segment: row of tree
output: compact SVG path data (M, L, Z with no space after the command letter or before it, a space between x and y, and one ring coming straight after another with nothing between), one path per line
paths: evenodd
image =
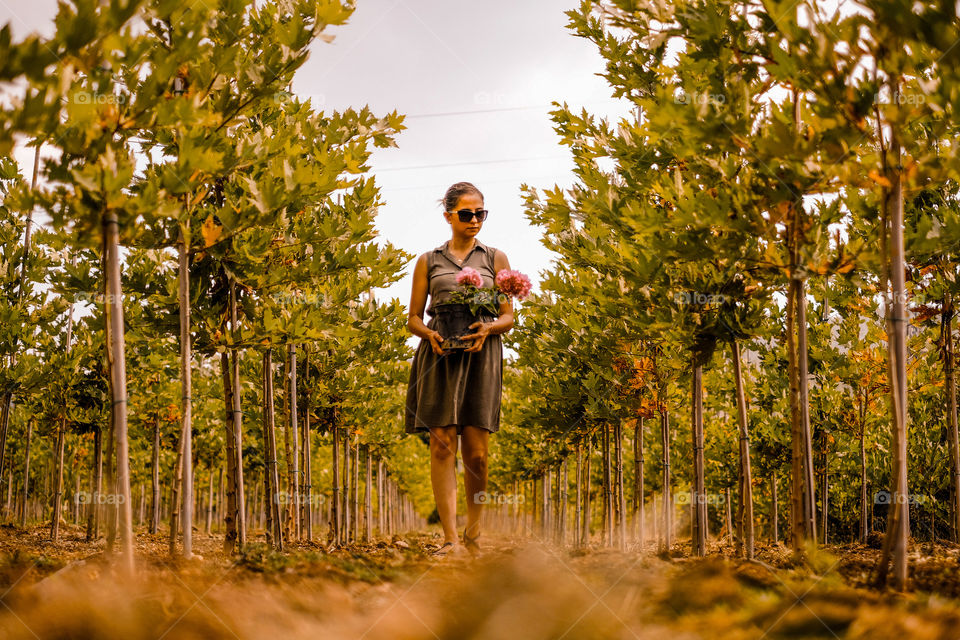
M836 509L856 505L860 539L868 533L868 487L889 490L884 551L877 578L885 582L891 554L896 585L905 585L910 512L925 509L938 529L957 540L960 533L960 478L954 362L960 204L957 169L959 37L956 7L936 2L866 1L849 13L826 14L818 4L711 0L675 5L586 0L569 14L572 31L597 45L614 95L636 106L636 117L613 123L560 106L553 113L556 130L574 158L577 180L572 189L527 190L527 216L544 230L544 244L560 257L542 282L543 294L525 306L515 339L518 389L508 399L519 428L502 441L502 488L523 477L540 479L574 456L589 488L589 451L601 448L603 531L625 530L623 476L632 472L634 510L643 523L643 505L653 491L661 496L664 543L669 548L674 487L689 488L692 553L706 553L708 504L727 487L735 488L737 545L752 557L758 490L777 508L777 477L787 476L790 542L797 551L828 537L828 523L849 523ZM675 438L678 420L690 428L682 439ZM829 484L844 473L861 481ZM644 451L653 449L657 463L645 463ZM682 482L671 469L689 469ZM634 452L622 451L629 436Z
M0 33L0 81L16 89L13 104L0 114L0 150L3 161L3 260L0 482L13 483L13 460L28 460L31 429L56 441L52 448L52 535L56 537L64 501L64 451L84 468L91 495L109 496L125 566L133 568L132 483L151 483L155 529L161 482L170 482L171 540L182 530L184 555L191 556L196 468L224 469L226 548L241 546L249 539L246 502L255 498L249 474L259 468L267 538L279 548L283 541L311 536L319 437L331 447L332 478L327 479L334 542L357 536L356 495L362 485L372 497L371 467L379 469L378 500L407 505L404 470L411 468L409 446L394 442L406 356L404 313L398 302L378 303L369 292L398 280L410 255L377 240L373 222L381 198L366 164L372 148L390 146L403 124L396 112L379 118L366 109L319 113L287 91L310 46L330 25L342 24L353 10L349 3L307 0L272 4L238 0L204 3L134 0L122 4L80 0L59 7L54 35L13 42L8 25ZM18 142L37 148L33 180L24 181L9 154ZM19 465L19 487L29 490L28 464ZM40 211L43 224L34 230L33 212Z

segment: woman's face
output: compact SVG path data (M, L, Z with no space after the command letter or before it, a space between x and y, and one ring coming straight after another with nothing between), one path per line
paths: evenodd
M452 212L445 212L445 216L447 220L451 225L454 233L468 237L474 237L480 230L483 224L475 217L471 218L469 222L461 222L459 217L456 212L460 210L467 209L474 211L482 210L485 206L482 198L479 194L473 193L461 195L458 201Z

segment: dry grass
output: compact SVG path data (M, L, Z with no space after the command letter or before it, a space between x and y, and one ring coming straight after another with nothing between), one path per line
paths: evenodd
M195 546L203 560L169 560L164 536L138 535L138 577L121 579L103 553L103 542L85 543L81 530L68 528L58 546L44 541L45 529L24 530L0 528L1 633L6 639L86 638L131 640L161 638L365 638L369 639L498 638L546 639L551 638L849 638L934 639L956 637L960 624L960 604L944 596L917 593L901 596L862 588L857 578L875 550L850 548L817 555L801 566L781 547L761 547L755 564L716 556L700 560L595 550L573 553L504 537L488 539L485 557L432 559L428 551L437 538L422 534L405 537L406 549L384 542L331 551L316 543L297 545L281 555L255 543L236 556L220 552L221 538L197 535ZM916 582L955 589L957 577L956 553L948 549L929 560L915 562Z

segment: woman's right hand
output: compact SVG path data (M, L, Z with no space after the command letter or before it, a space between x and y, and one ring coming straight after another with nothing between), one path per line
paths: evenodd
M426 336L432 347L434 353L438 355L443 355L445 354L444 350L440 346L443 340L443 338L439 332L435 330L433 330Z

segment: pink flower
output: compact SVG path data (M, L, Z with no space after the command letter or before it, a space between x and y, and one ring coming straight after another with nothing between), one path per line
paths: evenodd
M530 293L532 286L528 276L516 270L509 270L503 269L496 274L495 281L496 287L503 293L521 300L525 299Z
M464 267L456 278L456 282L461 285L469 284L479 288L483 286L483 282L481 274L476 270L470 267Z

